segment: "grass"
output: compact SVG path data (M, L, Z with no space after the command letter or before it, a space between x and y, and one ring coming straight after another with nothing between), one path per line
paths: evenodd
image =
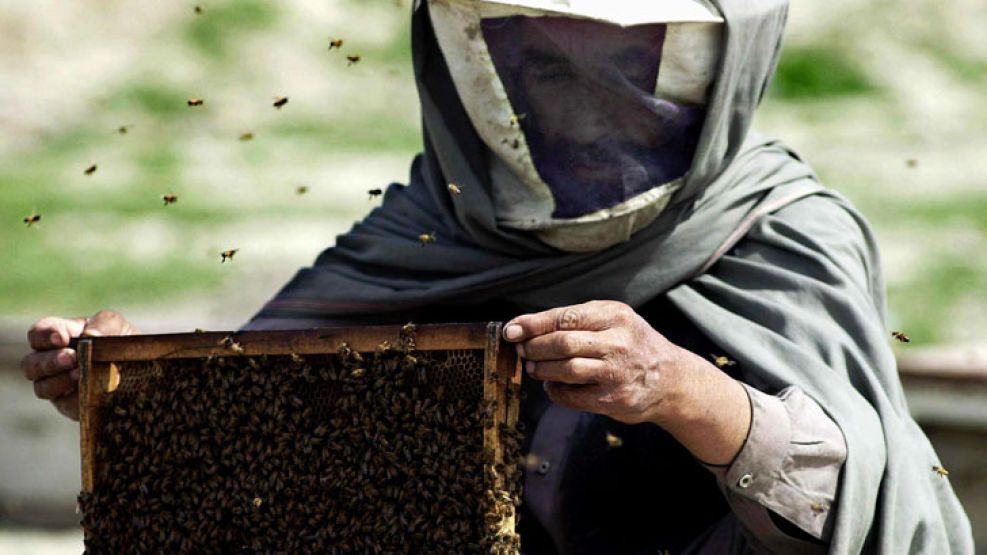
M837 97L873 94L879 92L879 88L871 81L848 53L832 47L808 45L810 46L792 46L784 50L773 82L769 94L782 100L791 101L819 100Z

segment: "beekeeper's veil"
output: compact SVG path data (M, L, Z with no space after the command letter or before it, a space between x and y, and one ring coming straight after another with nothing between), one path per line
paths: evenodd
M431 0L430 18L459 96L477 132L493 155L489 158L497 220L503 227L533 231L547 243L568 251L595 251L625 240L652 221L681 186L693 160L706 113L707 94L720 57L722 20L713 7L696 0L668 0L657 2L618 0L608 2L535 0Z

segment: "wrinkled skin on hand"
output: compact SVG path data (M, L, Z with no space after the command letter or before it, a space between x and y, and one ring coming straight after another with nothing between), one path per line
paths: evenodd
M79 402L78 387L80 375L76 351L68 346L73 337L91 336L134 335L140 331L118 313L104 310L88 318L82 317L71 318L47 317L36 322L28 331L28 342L33 350L21 360L21 368L26 378L34 382L35 395L39 398L51 401L62 415L75 420L79 420Z
M553 309L540 313L521 316L511 321L505 329L505 338L516 343L519 354L526 360L526 370L531 377L545 382L545 389L552 401L573 409L605 415L625 423L659 422L666 418L687 361L684 350L669 341L626 304L612 301L594 301L589 303Z

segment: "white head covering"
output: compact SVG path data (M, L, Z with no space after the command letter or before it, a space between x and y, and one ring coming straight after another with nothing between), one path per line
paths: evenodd
M714 9L703 0L667 0L660 2L622 0L429 0L433 27L460 98L479 136L493 153L489 159L498 223L504 227L532 231L544 242L566 251L595 251L626 240L657 217L683 181L695 144L685 145L678 164L681 170L670 179L660 179L632 157L619 152L620 146L610 148L612 184L595 188L604 191L603 198L596 198L596 192L574 180L547 173L545 161L539 162L537 140L528 124L529 114L516 112L514 105L520 93L503 79L503 62L491 45L494 22L508 22L510 18L569 18L627 27L658 24L664 27L654 90L633 90L638 97L627 102L628 110L641 110L639 104L647 104L655 119L644 125L661 127L662 115L682 119L686 110L692 119L690 134L697 141L709 89L720 57L722 20ZM595 83L602 90L613 90L614 83L600 71L578 76ZM564 166L565 155L543 145L541 151L561 158L555 166ZM604 146L590 146L588 151L606 159ZM619 85L631 89L627 82Z

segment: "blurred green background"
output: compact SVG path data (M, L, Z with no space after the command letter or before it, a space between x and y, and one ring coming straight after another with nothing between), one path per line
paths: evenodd
M32 321L46 314L79 315L110 307L127 313L145 332L227 328L241 325L284 282L376 204L365 191L405 180L411 159L421 146L418 106L409 60L408 0L220 0L164 2L129 0L39 0L32 2L0 2L0 330L0 370L12 370L26 349L22 335ZM984 345L987 314L987 158L987 7L983 0L874 0L800 0L794 2L780 70L756 123L759 130L782 137L814 166L826 184L848 195L876 225L889 289L890 328L906 330L916 345ZM71 501L78 490L77 427L31 396L30 384L12 372L0 372L0 447L0 486L0 511L22 523L75 523ZM77 526L55 535L6 526L0 516L0 553L61 553L81 548ZM987 506L980 454L971 455L970 473L955 469L950 479L956 488ZM220 250L240 249L233 263L220 264ZM342 51L327 51L329 36L345 39ZM40 223L28 228L21 219L37 211ZM283 109L271 107L275 96L290 97ZM178 203L164 207L161 195L177 194ZM185 106L189 97L203 98L202 107ZM344 56L357 54L362 61L349 67ZM95 162L99 168L89 176L82 171Z
M420 147L418 107L410 69L407 6L393 0L335 0L327 2L208 1L197 16L190 1L156 5L122 0L109 3L79 2L6 4L0 11L0 75L6 96L0 108L0 313L6 318L85 313L107 306L152 315L158 312L237 324L370 207L365 190L405 179L409 160ZM981 31L987 23L984 6L965 0L944 9L936 2L828 2L803 0L794 6L783 59L757 126L797 147L827 183L853 199L876 225L883 249L892 321L922 343L977 341L987 319L987 256L976 256L987 251L987 192L981 185L987 136L987 44ZM219 264L219 250L240 248L234 264ZM329 35L346 40L341 52L327 50ZM29 230L21 219L36 210L43 219ZM276 95L290 97L281 111L270 105ZM164 208L160 196L175 193L179 202ZM361 62L348 68L344 55L361 54ZM203 107L188 108L188 97L203 97ZM237 140L244 131L255 134L251 142ZM82 174L92 162L99 166L92 176ZM299 185L309 186L308 195L295 194Z

